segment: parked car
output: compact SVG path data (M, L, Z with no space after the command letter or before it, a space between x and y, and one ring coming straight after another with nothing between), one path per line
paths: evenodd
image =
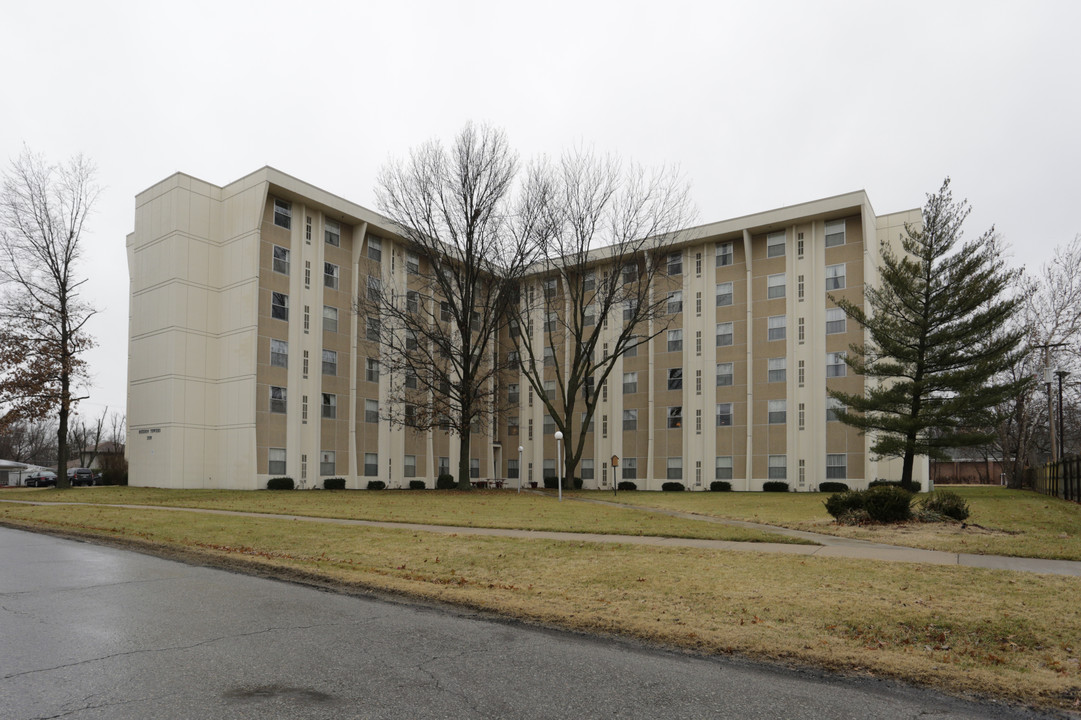
M55 473L48 471L40 471L27 476L24 481L27 487L39 487L56 486L57 480Z
M85 468L72 468L66 471L70 486L94 486L94 476L92 470Z

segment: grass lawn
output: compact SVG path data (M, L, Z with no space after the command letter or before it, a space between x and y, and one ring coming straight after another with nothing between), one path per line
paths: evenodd
M589 632L616 633L712 654L737 653L752 657L900 678L957 691L973 691L1034 704L1067 708L1081 701L1081 606L1076 601L1081 584L1076 578L966 568L689 549L496 538L293 522L285 520L123 509L100 506L35 506L0 503L0 523L95 537L106 537L161 552L196 553L221 564L253 566L295 578L318 578L348 588L375 588L488 610L517 618ZM250 504L263 501L262 493L244 493Z
M0 495L0 499L169 506L325 517L458 526L674 537L755 542L807 543L801 540L756 530L670 517L665 515L570 501L558 502L541 495L503 490L481 491L272 491L174 490L126 487L101 487L95 488L9 490Z
M848 527L835 524L823 507L824 493L683 492L621 492L616 496L604 491L575 491L573 495L649 507L661 508L762 523L821 533L899 545L952 552L1075 560L1081 560L1081 505L1045 496L1034 492L994 487L959 486L940 488L961 494L969 504L971 514L964 529L960 524L914 523L889 526Z

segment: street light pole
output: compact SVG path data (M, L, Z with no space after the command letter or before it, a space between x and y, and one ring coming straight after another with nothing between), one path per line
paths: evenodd
M1057 452L1057 439L1055 425L1055 418L1054 397L1052 387L1052 382L1053 372L1049 366L1044 368L1044 382L1048 399L1049 421L1049 435L1051 454L1051 462L1054 463L1058 461Z
M557 478L558 496L560 503L562 499L562 476L563 470L561 456L561 442L563 438L563 434L560 430L555 432L556 448Z
M518 451L519 456L518 475L518 494L520 494L522 487L523 457L524 447L519 444Z
M1058 450L1061 457L1065 457L1064 433L1063 410L1063 380L1071 373L1063 370L1059 370L1055 373L1058 379Z

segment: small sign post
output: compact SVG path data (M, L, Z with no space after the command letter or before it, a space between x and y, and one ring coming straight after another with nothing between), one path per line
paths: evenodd
M616 496L617 494L618 480L618 474L617 469L619 465L619 459L618 455L613 455L611 458L611 465L613 469L613 495Z

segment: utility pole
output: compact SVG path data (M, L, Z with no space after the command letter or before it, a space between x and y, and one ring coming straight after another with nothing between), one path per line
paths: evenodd
M1058 448L1060 456L1065 457L1063 410L1063 381L1070 373L1069 371L1059 370L1055 373L1058 379Z
M1044 363L1044 382L1047 394L1049 414L1048 421L1050 446L1051 450L1051 462L1058 462L1058 444L1056 435L1054 405L1054 398L1052 390L1052 379L1053 373L1050 366L1050 348L1064 347L1067 343L1047 343L1039 345L1031 345L1031 349L1043 349Z

